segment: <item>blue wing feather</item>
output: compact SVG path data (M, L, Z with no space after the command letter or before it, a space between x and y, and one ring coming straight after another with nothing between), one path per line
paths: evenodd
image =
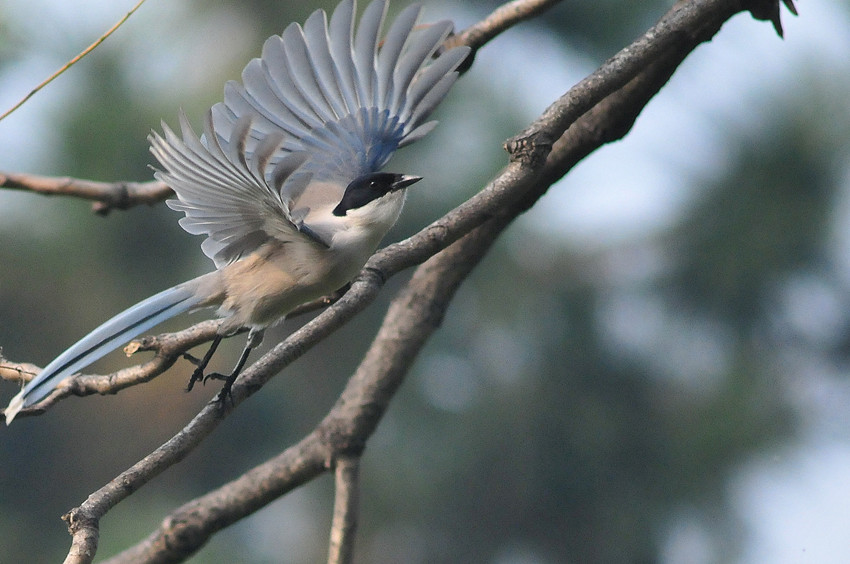
M432 57L452 28L451 22L440 22L417 29L416 24L421 8L414 5L403 10L390 28L383 42L379 40L387 9L387 0L375 0L366 7L356 29L353 24L354 0L343 0L329 20L323 11L314 12L302 28L296 24L289 25L282 35L270 38L264 47L262 57L249 63L243 75L243 84L231 84L226 87L224 101L213 109L214 128L221 143L226 144L236 121L247 116L252 117L252 129L247 139L246 151L250 153L264 136L276 130L284 137L274 161L287 152L303 150L310 154L306 168L316 174L345 186L359 176L376 171L385 165L395 150L424 136L433 126L427 119L457 78L456 68L468 54L468 48L458 47Z

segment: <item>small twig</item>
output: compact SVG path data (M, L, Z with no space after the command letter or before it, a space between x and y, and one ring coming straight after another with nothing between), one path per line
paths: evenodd
M173 196L173 192L165 183L157 181L137 182L116 182L112 183L86 180L67 177L51 177L19 173L8 173L0 172L0 187L34 192L46 195L59 195L76 197L89 200L94 200L93 209L96 213L104 215L113 209L126 209L141 204L153 205Z
M560 2L562 0L514 0L497 8L485 18L449 38L444 45L444 50L455 46L464 45L471 47L473 52L507 29L526 19L530 19Z
M22 410L18 417L23 417L42 414L64 398L71 396L101 395L114 394L126 388L147 382L165 372L185 353L192 348L213 339L222 320L215 319L201 322L178 332L144 336L130 341L123 351L129 356L140 351L156 351L156 356L146 363L135 365L107 375L76 374L59 383L49 396L37 404ZM0 380L25 383L33 379L42 369L38 366L28 363L12 363L0 355ZM345 287L329 295L301 305L292 311L286 318L290 319L326 308L340 299L351 285ZM245 329L237 332L244 333Z
M341 456L336 459L335 470L335 498L329 546L328 564L349 564L353 558L353 551L358 521L360 480L359 479L359 468L360 456Z
M19 108L31 98L35 94L51 82L92 51L114 32L143 4L145 0L139 0L139 2L105 33L93 43L38 85L23 98L7 111L0 115L0 121Z
M38 366L28 363L12 363L0 355L0 379L15 382L20 382L22 385L31 380L41 370Z
M132 342L124 349L128 356L138 351L156 351L155 357L146 362L129 367L107 375L73 375L61 381L51 393L42 401L21 411L18 417L37 415L43 413L65 398L73 395L78 396L115 394L121 390L150 381L166 371L188 350L210 340L215 336L220 320L209 320L197 324L179 332L150 336ZM0 378L4 379L29 381L41 369L29 364L0 364ZM19 367L26 369L25 374Z

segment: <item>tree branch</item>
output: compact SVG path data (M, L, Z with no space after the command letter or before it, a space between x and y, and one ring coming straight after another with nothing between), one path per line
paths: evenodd
M93 211L101 215L106 215L113 209L126 209L141 204L153 205L173 196L172 190L160 181L136 182L117 182L113 183L76 179L68 177L50 177L19 173L8 173L0 172L0 188L5 188L35 192L45 195L54 195L71 196L94 201Z
M573 88L546 111L535 124L507 142L506 149L516 158L528 158L524 147L533 146L546 150L554 139L573 121L592 107L600 99L621 87L654 58L671 49L677 41L689 43L688 39L667 33L656 35L665 26L676 27L688 33L705 34L697 28L702 24L716 31L731 15L744 10L750 11L754 18L772 22L778 33L782 37L779 0L728 0L721 2L714 0L680 0L662 20L640 40L607 61L602 67L582 81L580 89ZM18 173L4 173L0 170L0 187L30 191L48 195L63 195L95 200L93 211L104 216L113 209L126 209L141 204L153 205L174 195L171 189L159 181L109 183L62 177L50 177ZM462 71L472 64L475 51L500 33L516 24L539 14L559 2L559 0L514 0L498 8L485 19L447 39L443 48L466 45L473 49L473 53L464 64ZM792 14L798 14L792 0L781 0ZM700 6L701 2L711 2L713 11L710 15ZM676 21L673 14L677 14L684 21ZM542 123L549 125L546 129L539 128ZM608 91L599 91L600 86Z
M466 243L453 246L440 256L450 258L429 261L417 270L409 283L392 303L385 320L374 342L333 408L318 426L305 438L276 457L254 468L235 480L182 506L165 519L161 527L138 545L106 561L111 564L122 564L178 560L192 554L207 542L212 534L246 516L332 467L340 457L359 455L368 437L372 434L401 382L409 364L441 321L454 292L494 241L493 231L479 230L465 239ZM102 489L114 490L137 473L135 466ZM286 350L289 338L257 362L266 362L278 351ZM234 395L243 388L249 385L241 380L234 387ZM505 227L507 217L502 215L501 223L491 225ZM98 499L89 508L101 511ZM344 300L321 315L330 314L332 310L343 305ZM216 414L217 408L207 409L203 412ZM88 505L94 494L82 506Z
M173 191L166 185L160 181L140 182L123 182L109 183L62 177L50 177L19 173L5 173L0 170L0 187L34 192L46 195L56 195L71 196L95 201L93 211L104 216L114 209L128 209L140 204L155 204L173 196ZM461 72L465 71L472 63L475 51L500 33L522 21L537 15L561 0L515 0L496 9L491 15L461 32L447 39L442 49L447 49L461 45L467 45L473 49L473 53L464 63Z
M513 160L535 162L545 158L554 143L569 126L601 100L624 86L646 68L658 61L683 50L688 52L714 35L725 21L744 8L739 0L691 0L686 2L679 2L649 30L629 46L618 52L595 71L581 81L555 102L534 122L518 135L507 141L505 147Z
M328 564L348 564L352 561L354 553L354 543L357 526L359 505L359 491L360 487L359 472L360 455L337 456L335 467L335 499L330 536L330 546L328 560Z
M463 73L472 65L475 54L479 48L504 31L525 20L533 17L543 12L562 0L514 0L499 7L483 20L472 25L463 31L449 37L443 45L443 49L449 49L453 47L463 45L468 46L473 50L458 70Z

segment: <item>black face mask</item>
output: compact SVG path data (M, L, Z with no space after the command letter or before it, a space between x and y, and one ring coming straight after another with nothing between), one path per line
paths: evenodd
M384 196L389 193L405 188L419 181L422 177L382 172L378 172L365 175L360 177L349 184L340 202L332 212L337 216L345 216L349 210L360 208L375 200Z

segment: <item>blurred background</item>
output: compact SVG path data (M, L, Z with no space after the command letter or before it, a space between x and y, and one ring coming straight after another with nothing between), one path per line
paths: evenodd
M740 14L693 54L640 118L629 137L590 156L512 227L459 292L443 326L422 353L366 451L357 562L540 564L567 562L692 563L841 563L850 561L850 110L850 2L811 0L798 2L800 18L783 12L786 40L780 40L769 25ZM120 31L0 125L0 170L113 181L151 179L146 135L185 109L195 125L270 34L336 2L150 0ZM42 365L98 323L154 292L211 269L211 265L164 205L94 216L87 202L0 190L0 347L9 360ZM526 125L558 96L652 24L672 3L573 0L501 36L486 47L437 113L442 124L425 140L397 154L390 168L422 175L389 242L409 235L472 195L507 162L501 143ZM59 562L70 543L61 514L175 433L218 389L218 385L182 393L191 367L183 361L154 382L110 397L71 398L41 417L23 419L0 431L0 545L7 562ZM99 557L116 553L146 536L170 510L267 459L309 431L329 409L370 340L402 275L365 314L281 374L226 421L196 452L125 501L103 520ZM134 3L97 0L9 0L0 4L0 109L6 109L120 18ZM325 560L333 480L324 476L216 536L191 563L307 563ZM425 20L452 18L460 29L485 16L496 2L425 2ZM105 374L132 362L116 352L91 369ZM237 337L215 361L227 370L243 344ZM267 335L263 352L304 321L295 320ZM0 401L4 406L18 388L3 382ZM182 328L186 317L163 328ZM407 3L393 0L392 14Z

